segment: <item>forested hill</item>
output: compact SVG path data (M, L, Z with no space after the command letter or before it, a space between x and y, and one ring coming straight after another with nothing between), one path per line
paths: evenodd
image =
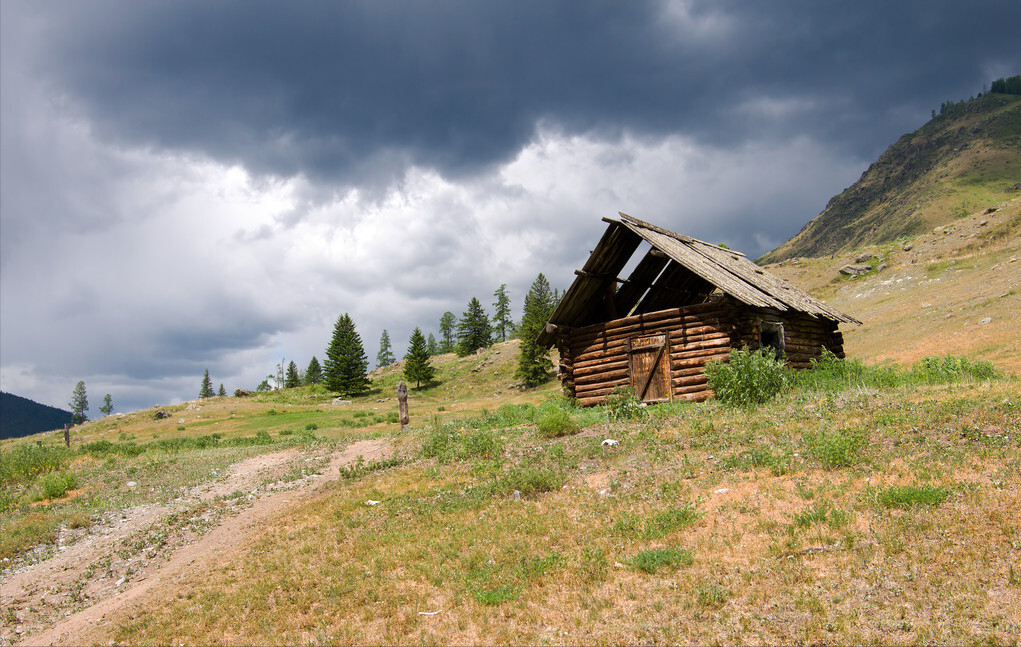
M72 416L70 412L46 405L41 404L20 396L0 391L0 440L4 439L21 437L44 431L62 429L65 424L71 423Z
M904 235L916 234L988 207L996 206L1021 194L1021 75L995 81L990 92L958 103L945 102L929 122L917 131L904 135L881 155L854 184L832 199L821 214L804 226L797 235L759 259L762 264L799 256L810 257L833 253L840 249L892 240Z

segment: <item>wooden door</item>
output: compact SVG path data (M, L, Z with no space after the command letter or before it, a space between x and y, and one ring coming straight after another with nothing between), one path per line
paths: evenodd
M637 397L647 403L671 401L672 395L670 369L670 356L668 338L666 334L630 338L629 343L629 352L631 383Z

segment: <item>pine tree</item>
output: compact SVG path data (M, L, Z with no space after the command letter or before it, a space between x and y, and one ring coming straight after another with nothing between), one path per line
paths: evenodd
M468 305L468 310L464 312L457 326L458 334L458 341L457 352L459 356L463 357L473 353L480 349L489 347L492 342L492 331L489 319L477 298L472 297Z
M420 329L416 327L411 336L409 343L409 348L405 356L404 377L407 381L416 383L416 388L420 388L422 382L430 383L436 371L430 364L426 340Z
M213 397L215 394L213 388L208 369L206 368L200 389L199 398L206 398Z
M553 366L549 356L549 349L540 347L536 343L536 339L543 329L557 304L557 294L550 290L549 282L541 272L533 283L525 300L523 316L520 328L521 340L518 367L514 375L530 388L550 380L550 370Z
M322 382L322 370L317 358L313 355L305 372L304 381L305 386L323 383Z
M87 413L88 409L88 405L85 385L84 381L79 381L74 388L71 401L69 404L72 415L71 424L76 425L81 424L88 420Z
M219 389L217 395L219 397L227 397L227 392L222 382L219 386Z
M103 405L99 409L104 416L108 416L112 413L113 409L112 403L112 399L110 394L105 394L103 401Z
M453 312L447 311L442 315L439 325L439 329L442 339L440 346L440 353L450 353L455 351L455 346L457 319Z
M284 383L284 388L295 388L301 386L301 381L295 361L290 361L287 368Z
M512 327L510 300L507 294L506 284L502 284L494 293L496 300L493 304L495 310L493 318L493 327L494 334L498 335L500 341L507 341L510 332Z
M437 342L434 335L430 332L427 339L427 351L430 357L434 356L439 354L439 350Z
M361 340L349 315L345 313L338 318L330 344L327 349L323 372L325 384L330 391L345 395L357 394L366 390L370 383L367 377L368 362Z
M392 365L396 360L392 351L391 341L388 331L384 328L379 343L379 351L376 359L378 368Z

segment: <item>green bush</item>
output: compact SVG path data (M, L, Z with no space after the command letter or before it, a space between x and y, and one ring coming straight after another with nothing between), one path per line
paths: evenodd
M74 489L78 483L77 476L72 472L51 472L47 474L42 478L41 483L42 488L41 495L41 499L53 499L62 497L69 491Z
M722 403L735 406L749 406L766 402L772 399L783 390L786 384L786 376L783 364L772 356L771 352L760 349L754 351L731 349L728 361L723 362L715 361L707 363L705 370L708 384Z
M644 404L629 386L624 388L618 386L603 400L607 411L608 418L611 422L618 421L622 422L638 420L648 417L648 413Z
M535 423L539 434L548 438L559 437L576 433L580 429L568 409L572 408L564 399L551 399L542 403L535 415Z

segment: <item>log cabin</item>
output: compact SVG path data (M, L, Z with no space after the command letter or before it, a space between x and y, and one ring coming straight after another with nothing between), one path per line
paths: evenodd
M726 359L733 348L767 348L794 368L808 368L824 347L838 357L845 357L839 323L861 324L855 319L827 305L758 266L739 252L681 235L621 213L619 219L603 218L608 227L536 340L543 347L557 346L560 355L559 376L566 390L584 406L598 405L618 387L630 387L644 403L684 400L701 401L712 395L703 370L707 362ZM632 268L626 278L619 276L626 268Z

